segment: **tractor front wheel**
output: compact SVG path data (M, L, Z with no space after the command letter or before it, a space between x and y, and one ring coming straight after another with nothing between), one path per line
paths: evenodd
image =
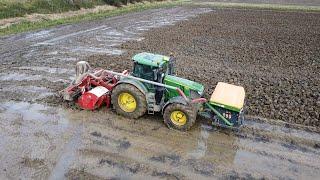
M134 86L130 84L121 84L117 86L116 86L112 92L112 96L111 98L113 106L115 109L117 113L123 116L136 119L145 114L145 113L147 109L147 104L146 99L143 93L138 89Z
M163 118L164 118L164 122L169 128L176 129L182 131L186 131L188 130L192 127L196 120L197 112L192 107L181 104L174 103L169 105L165 108Z

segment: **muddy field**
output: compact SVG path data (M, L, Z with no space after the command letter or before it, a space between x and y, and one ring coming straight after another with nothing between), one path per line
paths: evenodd
M121 57L97 56L90 57L89 60L93 65L113 68L119 71L124 68L131 69L130 57L139 52L144 51L156 52L162 54L167 54L174 52L178 60L177 69L178 75L205 84L207 96L211 94L217 82L222 81L244 86L247 94L247 114L281 120L287 122L319 127L320 123L320 42L320 14L314 13L301 13L233 10L217 10L211 13L205 14L186 22L181 22L173 26L153 30L144 34L145 39L139 42L133 41L126 43L121 46L124 50L127 50L127 54ZM119 60L126 59L126 61Z
M0 179L81 179L85 178L90 179L208 179L219 178L223 179L246 178L295 179L318 179L320 175L320 136L316 127L319 127L319 50L319 14L245 10L217 10L209 8L183 7L151 10L97 21L59 27L0 38L0 103ZM103 108L98 111L82 111L70 108L58 98L57 92L67 85L74 76L74 65L79 60L87 60L95 67L102 67L119 71L132 68L130 58L133 54L142 51L149 51L167 54L174 51L178 60L177 65L178 75L203 83L207 86L206 97L210 94L216 83L222 81L243 85L247 93L247 114L256 116L248 116L241 131L234 132L213 128L205 119L200 119L189 132L183 133L167 129L163 123L161 115L153 116L145 116L136 121L117 116L113 110ZM271 118L283 120L290 123L285 124L269 120ZM316 128L295 126L291 123L310 125ZM296 112L306 112L295 115Z

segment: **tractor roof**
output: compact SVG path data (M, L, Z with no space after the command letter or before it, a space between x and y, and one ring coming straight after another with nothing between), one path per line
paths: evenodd
M133 61L140 63L138 64L148 65L154 67L160 67L164 64L169 61L169 57L167 56L163 56L163 55L148 53L144 52L142 53L136 54L133 58L132 57Z

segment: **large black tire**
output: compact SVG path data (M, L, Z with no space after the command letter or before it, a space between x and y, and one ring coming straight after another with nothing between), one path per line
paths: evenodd
M119 84L113 89L111 97L112 104L117 113L121 115L126 117L135 119L140 117L146 113L147 109L147 104L145 96L141 91L134 86L130 84ZM136 102L136 107L134 111L132 112L127 112L123 110L119 104L118 97L123 93L127 93L133 96Z
M196 120L197 112L194 107L183 105L184 104L172 103L174 104L170 104L165 108L163 118L164 118L164 122L169 128L178 130L182 131L186 131L190 129L194 124ZM183 112L183 116L187 117L185 123L180 124L174 121L171 117L174 113L175 112L179 111Z

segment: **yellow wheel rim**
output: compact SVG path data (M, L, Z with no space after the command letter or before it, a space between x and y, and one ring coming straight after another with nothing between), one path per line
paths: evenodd
M126 112L131 112L135 111L135 110L137 106L136 100L135 100L134 96L131 95L131 94L124 92L125 93L121 93L118 97L118 103L121 109Z
M173 111L170 116L171 121L176 125L178 126L182 126L186 124L187 120L186 114L184 112L180 111L176 110L178 111Z

